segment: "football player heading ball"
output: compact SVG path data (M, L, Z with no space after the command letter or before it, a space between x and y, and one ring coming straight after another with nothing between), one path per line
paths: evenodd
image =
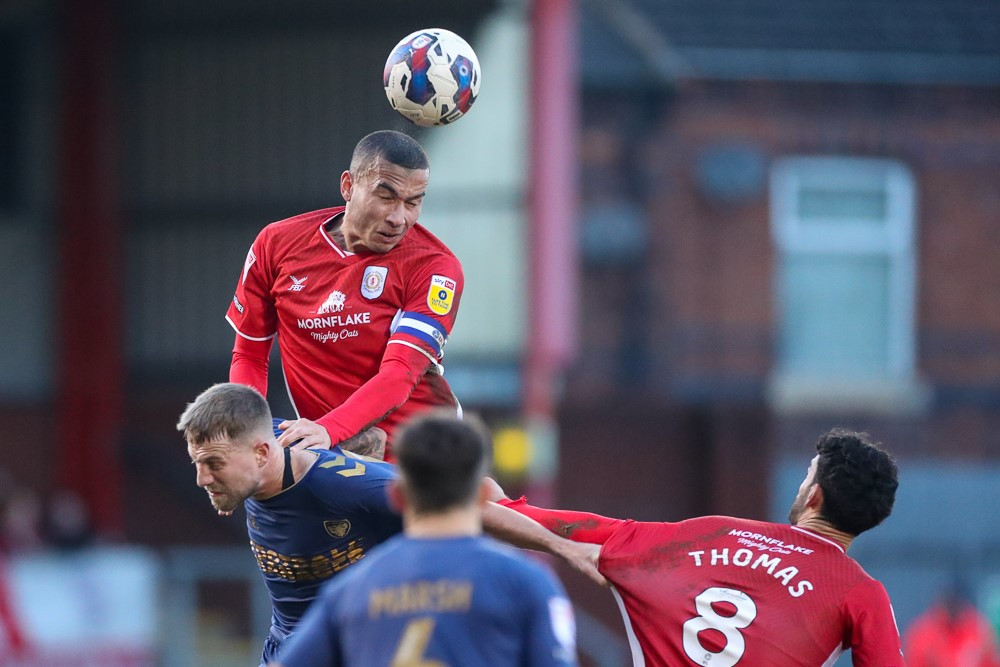
M428 408L447 408L457 414L461 409L443 376L440 361L457 314L464 280L459 259L438 239L417 222L430 177L426 153L414 139L397 131L377 131L363 138L355 147L349 169L340 175L340 192L347 204L306 213L268 225L260 232L246 256L226 318L237 332L229 381L250 385L266 396L269 352L276 336L280 341L283 370L291 402L299 419L284 424L283 445L330 447L377 423L390 437L386 458L392 460L391 437L398 424Z

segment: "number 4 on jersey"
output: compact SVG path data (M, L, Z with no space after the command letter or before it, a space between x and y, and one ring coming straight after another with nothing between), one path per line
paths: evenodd
M449 667L444 663L440 661L424 659L424 653L429 642L435 626L435 619L431 617L421 617L410 621L405 628L392 660L391 667Z
M757 615L757 606L746 593L738 590L716 587L710 587L695 597L695 608L699 615L683 623L683 647L689 658L699 665L717 667L734 667L743 657L746 648L745 639L740 630L750 625ZM721 651L717 653L709 650L700 642L699 633L706 630L714 630L724 635L725 643ZM736 613L732 615L722 615L713 608L713 603L728 603L736 608Z

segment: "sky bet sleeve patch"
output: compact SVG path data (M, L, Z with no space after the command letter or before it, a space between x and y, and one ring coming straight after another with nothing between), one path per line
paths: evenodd
M452 308L456 286L456 281L441 275L432 275L427 300L428 306L432 312L438 315L445 315L449 313Z

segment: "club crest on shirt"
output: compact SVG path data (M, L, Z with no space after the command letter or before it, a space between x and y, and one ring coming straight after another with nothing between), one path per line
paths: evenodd
M367 266L362 279L361 294L368 299L375 299L381 295L385 285L388 269L387 267L373 266Z
M452 307L454 298L454 293L457 285L455 281L447 277L440 275L432 275L427 300L428 306L433 313L440 315L445 315L449 313Z
M334 538L342 538L351 530L351 524L349 520L343 519L345 520L329 520L323 522L324 528L328 535Z

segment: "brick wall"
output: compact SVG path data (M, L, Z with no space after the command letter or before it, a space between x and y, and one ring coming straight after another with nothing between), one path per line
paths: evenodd
M573 373L569 400L585 404L627 386L666 405L744 404L766 411L764 388L772 363L776 314L772 281L775 257L770 228L767 180L772 162L789 155L835 155L894 158L908 165L917 183L917 364L919 376L933 388L930 410L917 416L876 418L847 414L775 418L778 451L801 448L802 424L809 426L808 443L831 422L862 425L900 438L891 444L917 456L1000 457L1000 204L1000 90L981 88L752 83L696 83L682 85L651 118L636 110L649 107L647 99L609 101L590 96L586 102L583 157L584 209L614 197L640 202L648 237L642 254L626 262L584 264L583 359ZM727 198L708 193L701 166L713 149L745 148L760 161L739 195ZM642 372L629 377L615 363L630 357L640 359Z

